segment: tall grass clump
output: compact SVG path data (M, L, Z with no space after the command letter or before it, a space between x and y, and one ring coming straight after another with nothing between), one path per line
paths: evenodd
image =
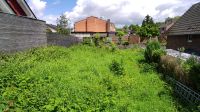
M166 55L167 56L162 56L160 60L159 67L160 71L165 74L171 77L172 77L177 80L185 84L189 83L188 80L188 75L183 68L181 64L180 64L178 59L174 57Z
M110 71L114 73L114 74L119 76L124 75L125 75L125 70L124 69L122 59L120 63L115 60L113 60L109 67Z

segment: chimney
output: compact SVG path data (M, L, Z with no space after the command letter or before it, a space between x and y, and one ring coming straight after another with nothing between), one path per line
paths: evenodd
M106 28L106 32L109 33L110 31L110 19L107 20Z

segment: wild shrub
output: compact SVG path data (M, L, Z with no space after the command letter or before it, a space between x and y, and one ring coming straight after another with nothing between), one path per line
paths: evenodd
M113 60L109 67L110 71L114 73L114 74L119 76L124 75L125 75L125 69L124 69L122 61L120 62L122 63L120 63L115 60Z
M83 40L82 44L87 45L92 45L93 43L93 41L91 37L84 37Z
M95 34L94 39L93 37L94 43L94 44L96 47L100 46L100 34L96 33L98 34Z
M184 66L183 66L185 70L189 75L189 80L193 87L199 91L200 91L200 63L198 59L196 57L192 56L190 58L185 61Z
M189 73L190 75L189 76L190 80L194 83L195 88L199 91L200 91L200 63L197 63L193 65L192 66Z
M186 85L187 85L198 91L200 91L200 64L197 59L193 56L186 60L184 63L183 59L180 65L180 60L181 59L170 56L162 56L159 64L159 68L160 72L161 72L172 77Z
M155 71L156 70L155 66L156 67L155 65L147 63L142 63L144 64L140 64L140 68L142 68L141 71L141 73L151 73Z
M166 54L166 53L161 47L160 43L156 41L152 41L148 42L148 43L145 50L144 57L145 55L145 60L148 62L153 62L157 63L161 60L160 59L161 56Z
M126 41L124 42L123 43L123 44L125 47L129 45L129 43L130 42Z
M111 42L110 45L111 52L115 52L117 49L117 45L116 47L115 43Z
M116 34L118 37L118 43L120 46L123 42L123 39L122 39L125 34L123 31L117 31L117 34Z
M198 63L198 59L194 56L192 56L186 60L185 64L190 65L188 66L192 66Z

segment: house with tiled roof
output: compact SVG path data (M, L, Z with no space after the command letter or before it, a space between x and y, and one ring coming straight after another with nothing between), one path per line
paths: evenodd
M88 37L92 36L97 33L98 33L102 36L107 37L105 36L115 35L116 29L115 30L115 25L109 20L111 19L106 20L94 16L90 16L85 19L83 19L79 21L75 22L74 27L74 32L72 34L78 37Z
M176 50L179 48L184 47L186 51L186 52L195 53L199 53L200 51L200 3L196 3L198 4L195 4L179 19L170 29L168 33L167 42L167 47L168 49L172 49Z

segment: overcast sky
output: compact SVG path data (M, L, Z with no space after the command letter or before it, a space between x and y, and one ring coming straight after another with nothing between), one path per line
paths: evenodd
M144 17L148 14L153 17L155 21L164 21L164 19L168 17L181 16L186 11L194 4L198 2L200 2L199 0L27 0L30 6L35 14L38 18L46 21L51 24L56 24L56 19L63 13L70 19L72 24L76 21L83 19L88 16L93 16L102 17L105 19L111 19L111 21L115 23L117 26L133 24L141 24Z

